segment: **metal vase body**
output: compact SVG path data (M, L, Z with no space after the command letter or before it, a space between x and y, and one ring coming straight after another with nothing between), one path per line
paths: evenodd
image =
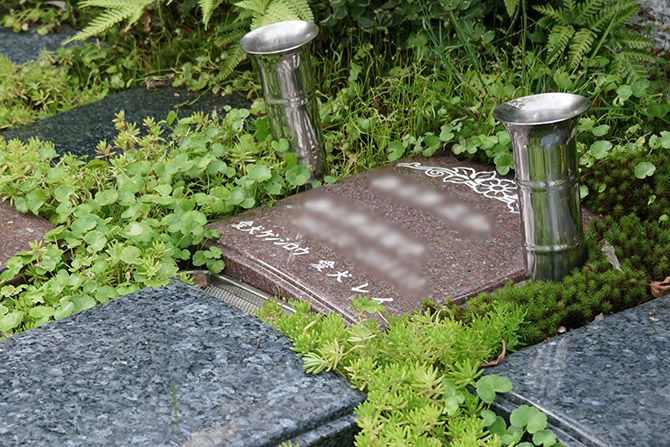
M261 27L245 35L240 42L241 48L252 55L259 72L268 119L273 137L277 140L283 138L289 142L289 150L295 154L300 164L309 166L312 181L322 179L324 164L322 128L316 99L309 44L318 34L319 29L315 24L303 21L285 21Z
M523 235L527 266L531 279L559 281L573 269L585 263L585 248L583 242L583 229L578 180L579 172L575 138L578 117L590 107L590 101L582 96L566 93L547 93L514 99L497 107L493 113L494 117L503 123L508 131L512 141L516 180L518 187Z

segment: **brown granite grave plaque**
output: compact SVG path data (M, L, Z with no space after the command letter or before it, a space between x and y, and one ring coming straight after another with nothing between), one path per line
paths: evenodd
M209 225L222 233L217 245L221 248L226 265L225 273L270 294L309 300L314 310L325 313L336 311L353 321L349 306L352 296L366 295L385 305L390 315L409 312L419 307L425 298L442 304L449 299L459 303L480 292L495 289L510 280L519 281L526 277L522 245L516 184L512 179L499 176L493 168L445 156L404 160L281 200L271 208L261 207Z
M5 270L5 262L19 251L30 250L30 243L43 238L45 234L53 228L51 224L45 220L37 216L30 214L23 214L18 211L0 195L0 271Z

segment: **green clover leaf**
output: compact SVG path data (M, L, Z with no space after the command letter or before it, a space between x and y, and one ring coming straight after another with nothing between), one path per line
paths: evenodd
M405 148L401 142L397 141L390 141L388 151L389 152L388 159L390 161L395 161L401 158L405 152Z
M637 178L642 179L653 175L656 169L656 168L652 163L648 162L639 162L634 169L635 174Z
M590 148L589 152L594 158L599 159L605 158L608 154L612 147L612 143L608 141L604 140L600 140L593 143Z
M5 315L0 318L0 331L8 331L17 327L23 320L24 315L23 312L15 310Z
M552 446L557 443L557 439L555 434L549 430L539 430L534 433L532 439L534 444L538 446L548 447Z
M518 427L523 429L525 427L528 432L532 434L537 432L546 428L547 424L547 416L535 407L531 407L527 405L521 405L520 407L514 410L510 416L510 424L513 426Z
M289 183L295 187L301 186L306 184L309 179L311 175L308 168L304 166L300 165L296 165L287 171L286 175L286 179Z
M507 378L496 375L488 375L483 377L477 382L476 387L477 394L478 394L482 401L490 404L494 401L496 393L505 393L511 391L513 387L511 381Z
M262 182L271 178L272 176L271 170L267 166L261 165L253 165L248 171L248 177L258 182Z

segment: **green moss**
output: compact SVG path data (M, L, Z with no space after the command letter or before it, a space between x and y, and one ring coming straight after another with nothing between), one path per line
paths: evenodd
M610 217L605 218L604 224L599 224L596 228L597 236L606 240L615 247L615 253L619 259L628 263L635 269L641 271L645 278L652 280L664 278L670 274L670 226L659 225L656 221L644 220L638 215L630 214L617 219Z
M558 334L558 329L562 326L567 329L577 328L592 321L600 313L607 314L614 313L639 304L652 298L647 289L648 277L647 269L651 267L651 263L634 262L625 256L626 251L617 248L622 272L614 269L600 249L598 243L603 237L615 246L625 241L626 235L625 231L635 227L642 232L646 227L638 221L627 220L625 230L607 232L604 224L594 220L590 228L587 239L588 258L587 265L567 276L561 282L531 281L521 286L510 283L493 293L483 293L469 300L465 308L449 306L456 316L463 321L470 321L474 318L501 306L516 306L526 310L526 322L520 330L520 339L527 344L534 344L544 339ZM657 236L663 238L670 236L660 231ZM650 250L653 244L647 241L646 245ZM654 225L648 225L649 229Z
M644 152L624 152L595 165L588 174L583 176L584 181L591 191L597 191L600 184L606 184L606 189L600 193L589 194L585 202L586 206L596 212L619 219L627 215L636 215L642 220L658 220L660 216L670 212L670 165L667 161L667 154L661 150L657 150L650 153ZM634 177L634 167L641 162L649 162L655 165L656 171L652 176L641 179Z

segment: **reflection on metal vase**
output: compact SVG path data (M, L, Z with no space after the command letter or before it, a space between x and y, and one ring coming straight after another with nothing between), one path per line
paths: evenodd
M519 186L518 190L527 266L532 279L557 281L585 262L585 249L583 243L583 231L578 180L578 161L575 138L578 117L590 108L591 102L583 96L566 93L546 93L514 99L497 107L492 115L504 124L510 135L513 147L516 180Z

